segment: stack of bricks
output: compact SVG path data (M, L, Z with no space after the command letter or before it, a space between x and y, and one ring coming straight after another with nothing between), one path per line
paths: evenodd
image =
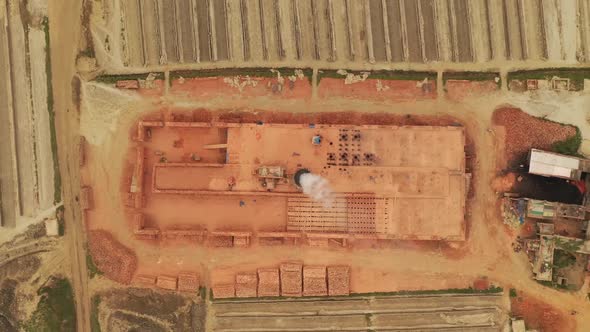
M281 296L296 297L302 297L302 263L284 263L280 265L280 268Z
M257 287L258 281L256 273L240 273L236 275L235 283L235 287L236 297L244 297L242 298L251 297L257 297Z
M158 275L156 282L156 286L163 289L172 290L176 290L177 288L177 277L173 276L160 275L159 277Z
M303 296L324 296L328 295L327 287L326 272L326 266L305 266L303 269Z
M234 237L233 238L233 246L238 247L249 247L250 245L250 236L236 236Z
M136 213L134 216L134 234L136 238L146 240L152 240L157 238L160 234L160 230L156 228L145 228L145 216L141 213Z
M258 296L263 297L267 296L269 297L280 296L280 286L279 269L275 268L262 268L258 270Z
M137 275L135 278L135 282L140 285L146 287L154 286L156 283L156 276L152 275Z
M231 236L218 236L212 235L208 237L208 243L210 246L217 247L233 247L233 237Z
M90 210L94 208L94 203L93 199L92 188L88 186L85 186L81 188L80 193L80 205L83 210Z
M206 235L206 231L201 229L167 229L162 231L162 238L167 239L185 239L190 240L196 242L203 242Z
M216 299L232 298L236 296L236 294L234 284L218 284L212 286L213 297Z
M350 268L347 266L328 266L327 270L328 280L328 296L349 295L350 293Z
M199 279L197 274L196 273L184 272L180 272L178 278L178 290L184 292L196 292L199 288Z

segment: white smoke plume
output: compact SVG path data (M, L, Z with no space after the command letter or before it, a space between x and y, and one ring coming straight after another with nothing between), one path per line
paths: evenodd
M308 196L315 201L321 202L326 209L332 207L334 200L334 194L329 185L328 181L324 178L318 175L311 173L304 173L299 177L299 182L304 193Z

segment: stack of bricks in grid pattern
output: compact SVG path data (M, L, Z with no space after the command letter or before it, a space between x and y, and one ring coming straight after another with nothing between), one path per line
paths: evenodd
M259 268L256 273L237 273L234 284L219 284L213 286L213 294L216 299L238 297L242 298L255 297L276 297L327 296L350 295L350 268L346 266L334 266L312 265L306 266L298 262L282 263L279 268Z

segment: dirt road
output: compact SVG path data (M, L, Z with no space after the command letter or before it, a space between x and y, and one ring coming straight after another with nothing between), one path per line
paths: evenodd
M65 209L66 232L65 237L67 254L71 259L71 278L75 294L77 321L77 331L90 331L89 309L90 305L90 295L88 291L88 279L86 266L85 243L85 232L82 215L76 200L79 190L79 163L77 155L78 147L72 142L77 142L79 126L78 110L73 101L73 80L75 73L75 63L80 35L82 7L82 0L49 0L49 16L53 80L54 106L56 117L56 126L61 176L63 180L62 184L63 198Z

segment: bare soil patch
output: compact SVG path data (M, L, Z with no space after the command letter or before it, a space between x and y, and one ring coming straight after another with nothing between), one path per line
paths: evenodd
M391 100L392 101L411 101L433 99L437 97L436 83L432 81L424 85L422 81L406 80L387 80L371 79L351 84L346 84L344 79L338 78L323 78L320 82L318 95L322 98L341 97L359 99L365 99L375 101Z
M113 289L100 292L94 296L93 320L97 319L102 331L127 331L131 330L156 331L204 331L205 307L202 301L194 294L187 296L171 293L166 293L148 289L127 288L129 289Z
M448 80L445 85L446 92L446 97L452 100L460 101L468 97L476 97L486 95L499 89L498 84L494 81L480 81L458 80Z
M293 81L286 79L255 77L212 77L190 78L186 79L182 78L172 80L169 92L174 95L193 98L232 97L250 97L271 96L283 99L307 99L311 98L312 88L310 81L306 78L302 79L297 79Z
M576 331L576 323L574 317L568 313L557 309L544 302L539 299L520 292L518 292L516 297L511 297L511 305L513 316L524 318L528 330L529 329L537 329L546 332L561 332Z

